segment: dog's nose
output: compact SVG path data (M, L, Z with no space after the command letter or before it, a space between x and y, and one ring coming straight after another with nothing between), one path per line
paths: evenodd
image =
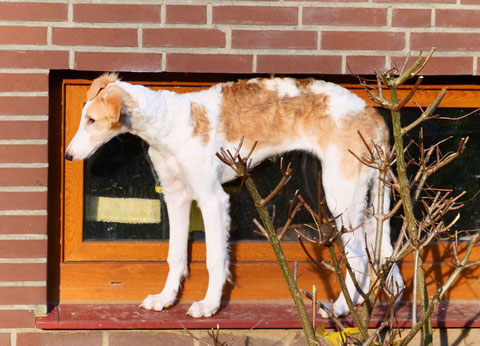
M73 155L68 152L66 152L64 156L66 160L72 161L73 159Z

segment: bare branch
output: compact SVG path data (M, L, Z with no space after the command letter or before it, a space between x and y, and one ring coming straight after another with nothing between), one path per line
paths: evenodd
M473 114L479 111L480 109L480 108L478 108L470 112L469 113L462 116L453 118L454 117L442 117L438 116L437 119L445 120L456 121L461 120L468 117Z
M342 323L331 311L331 310L322 303L318 301L316 301L316 305L320 308L326 312L329 317L335 324L338 330L343 331L345 328ZM304 289L300 289L301 292L309 299L313 301L313 296L309 292Z
M285 170L282 169L282 178L275 188L274 189L266 198L261 201L261 205L264 206L270 202L279 192L286 184L290 179L292 171L291 167L289 162ZM283 159L280 161L283 162Z
M441 90L434 102L427 107L427 108L417 119L407 126L403 127L400 134L404 135L417 126L426 120L431 119L433 114L442 100L447 90L447 88L445 87L441 89Z
M410 91L408 95L397 105L396 110L400 110L401 109L409 102L417 90L423 80L423 76L419 76L419 77L416 82L412 89Z
M335 270L333 266L324 261L318 261L313 258L305 246L300 236L297 236L298 240L304 252L312 263L320 269L325 269L332 272L335 272Z
M404 83L409 79L413 78L414 77L423 69L430 59L433 54L436 48L432 48L429 53L426 57L423 57L423 51L420 51L419 56L409 69L408 69L398 77L391 82L390 84L396 88Z

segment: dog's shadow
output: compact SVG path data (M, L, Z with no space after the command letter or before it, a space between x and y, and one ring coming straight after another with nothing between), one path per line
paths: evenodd
M331 281L332 279L328 272L323 273L318 267L311 263L301 262L300 269L298 273L298 279L301 279L303 270L312 270L316 273L314 282L308 282L311 284L317 284L318 287L324 286L324 296L328 297L331 302L336 298L339 292L335 291L334 286ZM236 278L237 278L237 262L236 262L238 247L233 244L230 248L230 256L233 260L230 269L231 279L225 283L222 296L220 308L217 312L221 312L232 300L232 293L236 286L238 286ZM318 253L310 253L315 259L319 259L321 256L319 249ZM191 241L189 244L189 256L191 256L192 246ZM288 261L292 271L293 270L294 262ZM300 288L304 288L308 290L309 287L298 287ZM306 303L309 299L304 299ZM279 279L283 281L283 278ZM282 285L282 282L278 283ZM326 274L328 275L321 275Z

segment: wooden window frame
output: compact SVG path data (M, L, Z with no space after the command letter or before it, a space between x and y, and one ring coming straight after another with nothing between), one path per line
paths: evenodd
M139 302L148 294L161 292L168 270L166 260L168 249L168 241L82 241L83 195L83 162L70 162L63 159L64 151L77 129L80 112L73 114L70 108L81 109L91 79L63 79L57 86L56 94L61 95L61 103L51 98L50 102L53 118L50 122L50 138L49 161L50 168L49 179L50 196L49 201L49 269L48 300L51 304L106 302ZM235 286L228 284L223 299L235 301L266 301L290 299L289 293L268 242L240 241L231 244L230 249ZM310 264L307 257L297 243L284 242L283 248L292 267L296 264L299 275L298 286L308 288L315 283L319 289L319 300L330 300L338 294L339 288L331 285L334 280L332 273L319 271ZM205 266L205 243L196 241L189 245L189 261L190 277L185 281L181 297L184 302L201 299L206 291L208 276ZM471 91L480 92L479 87L471 85L450 85L441 107L456 107L473 108L480 107L480 98L475 99ZM214 84L199 82L142 82L134 81L153 88L162 88L180 91L191 91ZM437 243L427 257L427 261L441 277L448 271L445 265L438 264L439 258L436 254L448 252L449 244ZM420 87L415 100L418 105L426 108L444 85L426 85ZM449 299L480 299L480 294L470 289L468 282L459 284L449 295ZM343 84L348 88L372 104L362 87L356 84ZM308 245L311 252L318 258L328 258L327 250ZM407 281L411 279L413 264L407 260L402 267L403 274ZM72 103L72 99L66 100L69 87L77 87L80 92ZM406 95L411 87L406 86L399 91L400 98ZM480 251L475 251L471 260L478 260ZM406 106L416 106L411 102ZM263 279L255 281L259 276Z

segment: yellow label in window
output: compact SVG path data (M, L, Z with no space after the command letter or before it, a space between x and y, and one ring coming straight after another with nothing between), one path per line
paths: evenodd
M85 216L88 221L96 221L122 223L135 224L156 223L160 223L161 219L161 205L160 200L154 199L128 198L116 198L92 196L88 196L85 202L86 214Z
M203 220L200 209L195 201L192 204L190 216L189 227L189 232L199 231L204 232L204 225ZM229 194L237 193L241 192L241 186L228 186L224 187L225 191ZM159 185L155 185L155 191L160 194L163 194L163 187Z

